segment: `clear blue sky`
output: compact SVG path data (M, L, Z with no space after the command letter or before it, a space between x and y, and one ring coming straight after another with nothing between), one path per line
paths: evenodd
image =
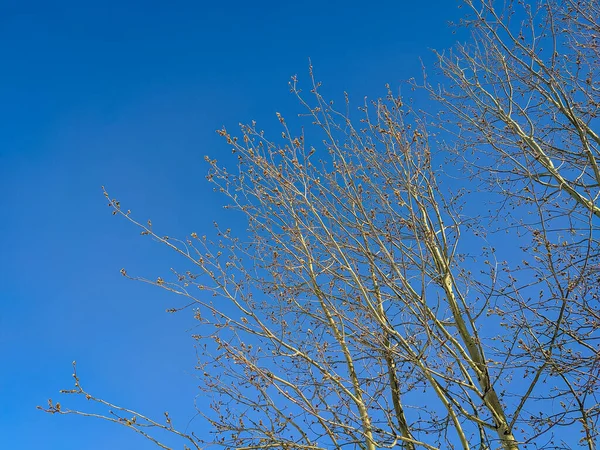
M455 38L445 23L460 16L454 0L411 1L195 2L72 1L40 2L0 0L0 303L0 447L8 449L140 449L155 448L129 430L90 419L50 416L34 409L49 397L58 398L58 389L71 387L71 360L77 360L83 384L94 393L152 415L169 409L176 424L185 424L193 415L195 390L191 311L169 316L164 308L180 305L177 298L119 276L119 268L150 277L165 273L179 261L164 249L143 237L122 219L112 217L100 190L102 184L142 221L149 217L164 234L181 235L210 228L213 220L224 220L220 199L205 180L204 154L226 157L230 150L213 130L256 119L267 128L276 124L275 110L291 116L300 110L286 87L291 74L307 79L307 62L310 57L327 92L336 96L346 90L356 99L385 94L384 83L398 86L400 81L420 74L419 56L431 63L430 48L449 48ZM189 425L202 433L199 421Z

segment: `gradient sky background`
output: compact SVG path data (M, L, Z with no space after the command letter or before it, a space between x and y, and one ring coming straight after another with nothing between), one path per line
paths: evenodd
M150 277L167 273L179 260L123 220L112 216L100 189L102 184L141 220L152 218L155 229L175 237L212 228L212 221L228 222L236 218L223 213L224 199L214 194L204 177L207 169L203 155L226 159L230 148L213 132L224 124L233 130L238 123L255 119L267 130L277 130L276 110L290 117L302 110L288 91L289 77L296 74L306 82L309 57L328 94L338 98L345 89L358 104L364 95L385 96L385 82L397 88L401 81L420 74L420 56L429 65L433 64L430 48L447 49L456 39L446 24L460 16L456 1L440 0L421 1L187 2L79 1L37 2L0 0L0 303L0 447L8 449L146 449L157 448L125 428L90 419L46 415L34 408L51 397L67 405L79 404L58 395L58 389L71 388L71 362L76 359L83 386L95 394L157 417L166 409L182 429L194 414L195 381L191 310L175 315L165 314L165 308L182 305L174 296L119 276L119 268ZM201 421L195 420L189 426L202 435Z

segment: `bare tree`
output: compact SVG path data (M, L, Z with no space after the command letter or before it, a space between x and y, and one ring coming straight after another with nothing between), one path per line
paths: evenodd
M511 2L502 10L495 9L493 1L464 2L472 16L462 24L472 31L471 45L458 46L453 52L437 55L447 84L443 87L425 86L434 97L446 107L446 114L439 123L453 137L446 149L457 157L453 160L498 196L504 207L498 208L496 229L512 229L526 256L520 264L502 267L507 281L490 291L512 328L510 342L518 343L519 352L510 344L506 351L506 362L525 371L527 382L513 388L511 394L516 403L510 427L525 427L532 442L536 442L551 429L581 424L582 445L592 449L598 434L599 320L598 289L600 278L600 264L597 232L600 215L600 172L598 164L600 141L598 115L600 103L600 4L596 1L568 1ZM555 431L558 436L567 434L569 428Z
M233 173L211 159L208 178L248 220L248 236L239 238L217 225L215 239L193 233L185 239L168 238L133 217L111 198L113 213L123 216L188 261L189 269L155 280L133 277L188 298L201 325L196 336L203 403L199 411L215 430L212 437L175 432L170 420L159 422L87 394L75 373L76 388L65 392L85 396L111 409L103 418L127 425L167 449L152 434L153 427L173 431L197 449L212 443L239 449L422 448L594 448L598 433L598 381L599 371L598 242L594 235L599 217L598 135L594 131L598 99L599 5L591 1L510 3L499 13L491 2L464 2L473 17L462 24L472 30L472 44L439 56L440 68L447 77L446 88L423 85L447 110L429 123L390 91L385 99L365 104L354 117L347 98L342 112L322 97L314 77L310 96L305 97L293 79L290 85L313 126L295 133L280 114L282 137L273 142L253 124L241 127L240 138L220 130L240 163ZM491 213L474 204L486 187ZM49 403L48 412L86 414ZM453 180L460 169L467 175Z

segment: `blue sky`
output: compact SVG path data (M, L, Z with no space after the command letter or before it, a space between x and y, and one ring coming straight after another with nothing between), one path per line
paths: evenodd
M213 220L228 221L221 208L223 201L205 180L204 154L227 159L228 147L213 131L255 119L267 129L276 126L275 110L291 116L300 110L286 86L293 74L306 81L309 57L327 93L337 97L347 90L354 99L385 94L385 82L397 87L401 81L420 74L419 56L432 63L431 48L448 48L456 39L445 23L460 16L455 2L444 0L416 1L194 2L134 2L130 1L36 2L0 0L0 189L0 241L0 356L2 363L0 374L0 444L6 449L142 449L154 447L127 429L89 419L45 415L34 408L71 384L71 361L76 360L83 385L98 395L149 414L170 410L176 424L185 424L193 417L195 391L191 311L169 316L164 309L179 305L177 298L119 276L119 268L151 278L177 265L177 259L160 246L140 237L135 228L111 215L101 191L102 184L140 219L152 218L156 228L174 236L211 228ZM199 420L189 426L202 434Z

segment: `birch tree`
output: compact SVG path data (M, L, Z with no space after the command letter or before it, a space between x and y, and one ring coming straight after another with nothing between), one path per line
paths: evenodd
M444 109L440 115L416 110L388 88L386 97L355 108L347 97L341 108L324 99L311 71L310 93L303 93L294 77L289 85L305 112L289 123L278 113L282 133L274 140L252 123L235 132L219 130L239 163L233 169L208 158L209 180L247 222L247 234L237 235L216 223L214 234L194 232L183 238L166 237L149 222L140 221L105 191L114 214L129 220L145 234L180 254L184 268L154 280L123 274L185 297L198 321L198 370L202 393L198 411L214 430L204 437L177 431L170 419L156 420L88 394L75 372L75 388L64 392L87 397L111 411L97 416L123 424L168 449L152 432L160 428L178 434L190 449L213 445L243 449L326 449L361 448L448 449L595 448L598 432L599 329L600 325L598 240L594 233L600 220L597 117L599 104L599 5L592 1L508 2L501 11L487 1L462 3L470 11L461 25L472 31L471 43L437 55L444 80L439 87L426 80L419 87L428 91ZM50 402L46 412L91 415Z

